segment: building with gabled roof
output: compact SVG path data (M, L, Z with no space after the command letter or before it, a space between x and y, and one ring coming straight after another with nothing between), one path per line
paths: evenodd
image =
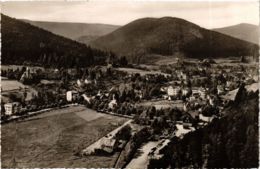
M21 104L18 102L10 102L12 103L8 103L4 104L5 111L5 115L11 115L15 114L19 112L21 108Z
M100 146L102 150L108 153L112 153L114 150L116 146L116 139L109 137L105 136L107 137L103 137L100 141Z

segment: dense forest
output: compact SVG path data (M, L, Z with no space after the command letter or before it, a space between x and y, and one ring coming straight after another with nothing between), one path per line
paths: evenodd
M211 124L204 128L199 129L194 132L188 134L182 139L174 138L166 148L161 151L165 154L163 159L159 161L155 160L150 160L149 168L163 167L180 168L184 167L193 168L246 168L257 168L258 166L259 149L258 144L258 114L259 110L258 105L258 92L248 92L242 87L241 87L236 99L229 107L225 109L225 115L222 119L214 121Z
M109 54L105 52L99 50L93 49L85 45L69 39L56 35L52 33L19 20L1 14L1 18L2 26L1 30L2 36L2 64L25 64L45 66L58 67L76 67L74 66L82 67L94 64L101 64L105 62L106 58Z
M101 37L91 42L90 45L101 49L110 50L118 54L128 56L129 61L136 62L141 57L147 57L152 54L155 54L169 56L177 54L181 54L187 57L194 58L204 58L231 57L229 56L237 57L251 55L258 56L258 45L238 39L213 31L201 27L185 20L179 18L167 17L162 18L145 18L136 20L120 28L109 34Z

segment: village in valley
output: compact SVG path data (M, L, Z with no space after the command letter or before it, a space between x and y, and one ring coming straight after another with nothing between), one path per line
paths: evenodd
M52 1L32 2L2 2L1 7L1 63L0 67L1 87L1 157L0 164L1 168L116 168L139 169L188 168L259 168L259 162L259 24L259 16L258 1L243 2L217 2L210 0L209 2L149 1L138 2L134 1L116 1L109 3L98 1L70 1L56 2Z
M62 111L67 108L71 109L83 106L87 115L89 109L98 114L105 114L126 119L124 123L89 146L79 148L77 146L74 155L83 158L90 155L98 156L105 153L112 156L115 152L127 153L124 157L120 157L114 165L120 167L125 167L129 163L129 167L131 168L138 164L138 159L132 157L134 162L131 162L131 152L127 152L127 144L134 144L130 151L135 151L143 144L149 142L153 143L146 149L148 159L152 159L159 160L163 155L160 150L164 148L170 141L173 137L181 139L184 135L197 129L202 128L213 121L219 119L224 115L222 112L223 108L228 106L230 101L234 101L240 86L248 86L257 89L257 65L244 63L237 59L237 64L218 64L212 59L206 59L195 62L188 61L180 58L174 63L167 65L155 66L137 65L129 64L124 57L115 61L108 60L106 65L87 68L63 69L58 69L24 66L12 68L12 66L7 66L7 69L2 70L2 96L1 109L3 112L1 115L1 123L17 123L24 120L29 119L40 114L51 113L58 110ZM20 84L12 88L4 83L10 81Z

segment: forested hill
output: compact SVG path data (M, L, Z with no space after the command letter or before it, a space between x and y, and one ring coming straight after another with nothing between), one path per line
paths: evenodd
M254 91L249 92L242 88L241 88L236 98L235 102L225 109L226 116L219 120L213 122L208 126L188 134L181 140L174 140L164 151L165 156L164 161L156 162L154 161L150 163L150 168L158 166L171 166L171 168L180 168L184 167L189 168L258 168L259 151L258 122L259 108L258 95L259 91L253 92Z
M119 55L124 55L128 56L129 60L135 62L142 57L153 54L172 56L176 54L181 54L187 57L200 58L206 58L210 57L214 58L219 57L224 57L248 55L258 55L258 46L254 44L238 39L213 31L204 28L180 18L168 17L164 17L160 18L145 18L136 20L124 26L123 26L111 33L101 37L91 42L90 45L97 48L102 49L110 50Z
M59 67L63 67L86 66L94 64L98 64L104 62L107 55L108 54L99 50L93 49L85 45L72 40L70 40L29 24L19 20L9 17L5 15L1 14L2 48L2 64L27 64L45 66Z

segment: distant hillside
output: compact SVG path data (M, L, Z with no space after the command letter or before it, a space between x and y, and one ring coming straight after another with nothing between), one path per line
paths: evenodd
M36 21L26 20L22 20L25 22L30 23L30 24L41 28L49 31L55 34L60 35L64 37L69 38L75 40L83 36L102 36L106 34L110 33L120 27L115 25L101 24L97 24L79 23L59 22Z
M259 168L259 131L258 127L259 103L259 90L250 92L241 87L234 103L224 110L225 115L222 119L214 121L206 127L197 130L188 134L181 140L175 140L166 148L163 151L165 155L164 160L158 161L152 161L150 164L150 168L155 168L159 166L169 165L173 168Z
M162 18L147 18L136 20L122 27L107 35L101 37L96 40L92 41L90 45L96 48L110 50L119 55L126 55L130 60L134 62L148 54L174 55L177 53L184 56L193 58L222 57L249 55L258 55L258 46L220 33L202 28L192 23L182 19L170 17L164 17Z
M256 25L243 23L241 24L235 25L226 27L213 29L213 30L230 36L247 41L252 43L259 44L259 31L260 27Z
M80 66L86 66L103 62L107 54L99 50L94 50L89 47L85 45L63 37L56 35L52 33L19 20L1 14L2 48L2 64L24 64L24 63L36 65L47 66L67 67Z
M91 43L90 42L95 40L101 36L97 36L85 35L87 36L82 36L76 39L75 40L82 43L87 44L87 45Z

